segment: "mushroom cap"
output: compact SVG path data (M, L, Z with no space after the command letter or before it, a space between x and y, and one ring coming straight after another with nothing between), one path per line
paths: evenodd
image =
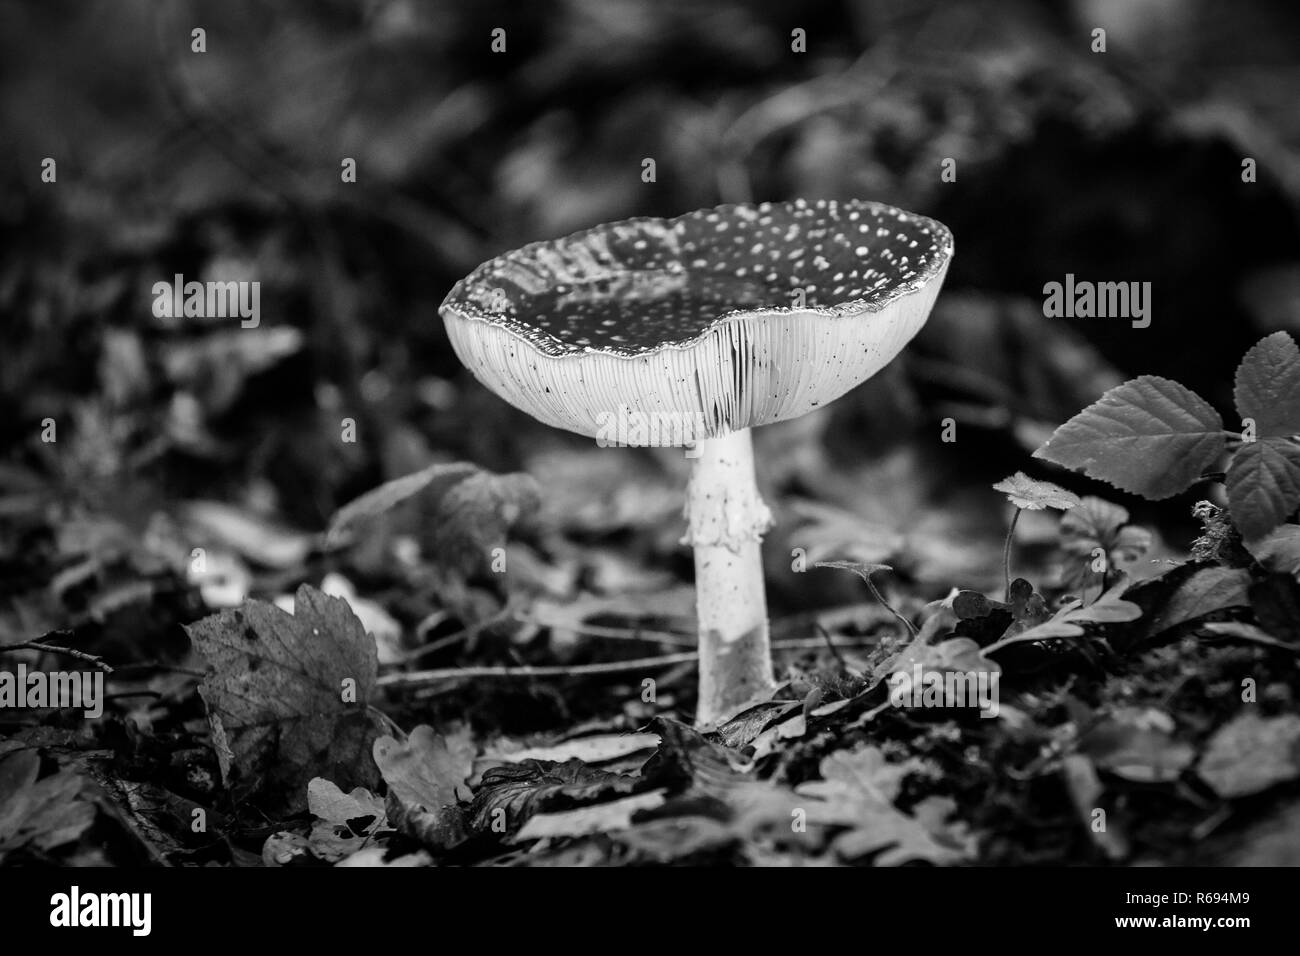
M884 367L925 324L953 252L952 235L942 223L876 202L796 201L718 206L671 219L637 218L606 224L559 239L533 243L484 263L454 286L439 309L460 361L488 388L544 423L600 439L615 422L634 423L618 444L682 445L737 430L800 416L841 396Z

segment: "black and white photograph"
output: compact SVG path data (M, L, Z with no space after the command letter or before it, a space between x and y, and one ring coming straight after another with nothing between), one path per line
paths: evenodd
M1071 895L1058 931L1176 940L1144 929L1195 931L1229 947L1266 923L1247 875L1300 865L1300 5L1282 0L284 0L0 0L0 883L50 886L14 921L132 941L186 915L159 895L202 884L263 898L261 877L207 872L281 868L274 892L357 893L331 867L407 868L387 886L496 885L484 870L616 868L601 890L670 908L654 870L861 868L895 875L770 875L783 887L887 888L934 918L940 884L970 903L1019 871L1021 908L1040 909L1047 868L1105 882ZM581 929L575 897L522 873L509 885L556 897L548 913ZM856 914L829 900L803 916L834 923ZM782 903L751 894L745 923Z

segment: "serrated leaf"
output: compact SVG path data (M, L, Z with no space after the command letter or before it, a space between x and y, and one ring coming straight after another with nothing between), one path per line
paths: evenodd
M379 778L369 754L382 726L366 705L376 683L377 649L346 602L303 584L296 593L293 615L271 604L251 600L240 608L223 611L184 628L209 667L199 691L208 713L222 778L240 799L256 796L267 810L296 812L306 809L307 784L318 775L349 786L376 787Z
M1123 490L1152 499L1167 498L1186 489L1215 462L1225 446L1222 421L1218 413L1198 395L1174 381L1157 376L1143 376L1107 391L1101 398L1060 427L1033 455L1104 481Z
M1236 371L1234 393L1237 410L1241 417L1254 419L1257 438L1294 436L1300 433L1300 348L1288 333L1279 331L1264 338L1248 350Z
M1053 483L1033 479L1022 472L1017 473L993 485L993 490L1003 493L1013 505L1021 509L1034 510L1042 510L1048 508L1066 510L1076 507L1080 502L1079 496Z
M1300 505L1300 442L1284 438L1266 438L1240 445L1227 470L1226 485L1232 520L1248 542L1263 538L1284 522Z

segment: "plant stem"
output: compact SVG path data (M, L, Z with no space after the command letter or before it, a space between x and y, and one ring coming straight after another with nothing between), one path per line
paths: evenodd
M751 433L746 429L699 442L687 494L686 515L689 527L684 541L694 548L700 659L697 726L712 725L750 702L771 695L774 687L760 545L762 535L772 523L770 514L755 485Z
M1011 562L1011 552L1015 529L1022 510L1017 506L1011 520L1004 545L1004 602L1010 602L1010 594L1011 574L1010 570Z
M861 575L876 600L892 614L895 618L901 622L914 638L918 635L918 631L908 618L895 609L885 598L871 579L869 573Z

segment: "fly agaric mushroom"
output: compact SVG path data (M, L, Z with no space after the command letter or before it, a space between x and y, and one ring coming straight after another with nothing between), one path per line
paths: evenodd
M440 308L451 343L462 363L491 391L548 425L619 444L693 447L694 463L686 504L687 542L694 547L700 649L697 724L709 726L774 691L759 541L772 519L755 486L750 427L802 416L846 393L884 367L925 324L953 254L951 232L936 221L875 202L797 201L721 206L667 220L640 218L607 224L557 240L533 243L484 263L455 285Z

